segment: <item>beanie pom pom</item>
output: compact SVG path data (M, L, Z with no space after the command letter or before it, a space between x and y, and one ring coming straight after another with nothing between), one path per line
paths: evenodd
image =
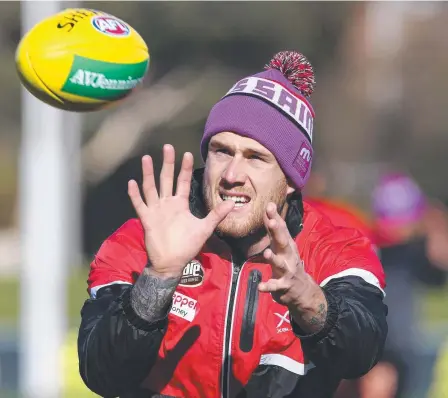
M311 64L303 54L293 51L283 51L274 55L270 62L265 67L265 69L278 69L291 83L297 89L306 97L310 97L314 90L315 82L315 75Z

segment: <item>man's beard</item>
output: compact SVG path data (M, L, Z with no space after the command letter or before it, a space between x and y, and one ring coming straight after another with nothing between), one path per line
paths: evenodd
M277 210L281 215L287 198L287 184L286 180L282 180L275 186L267 194L262 196L257 196L255 204L252 199L248 205L252 207L252 210L246 218L234 217L231 212L218 226L215 231L217 235L223 238L236 239L258 239L262 237L266 234L263 217L268 203L273 201L277 206ZM213 207L213 199L215 194L207 184L203 184L203 192L204 202L208 213Z

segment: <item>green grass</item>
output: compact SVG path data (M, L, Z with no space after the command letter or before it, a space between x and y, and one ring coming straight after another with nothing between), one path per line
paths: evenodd
M18 315L20 311L20 289L19 281L17 278L10 277L6 278L0 278L0 323L12 325L18 323ZM80 319L80 310L84 302L88 297L87 290L87 282L88 270L86 267L82 267L71 274L68 280L68 291L67 314L72 324L78 324ZM51 283L51 279L49 279L49 284Z
M420 320L423 325L428 325L429 328L436 328L443 325L446 329L448 325L448 288L444 286L444 288L424 290L420 292L421 301L420 306Z
M80 321L80 310L84 302L88 297L87 290L87 279L88 269L83 266L71 274L68 281L68 292L67 312L70 327L63 350L64 365L64 390L61 398L94 398L99 396L89 391L84 385L79 375L78 370L77 350L76 345L77 331ZM20 285L17 278L0 278L0 324L12 329L14 334L14 329L18 324L20 309ZM8 391L0 390L0 397L5 398L19 398L20 394L16 391ZM48 283L52 283L50 278Z

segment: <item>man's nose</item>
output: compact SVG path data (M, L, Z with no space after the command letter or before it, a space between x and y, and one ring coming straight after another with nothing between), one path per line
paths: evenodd
M244 160L241 156L237 155L232 158L232 159L224 170L221 177L224 182L231 185L242 185L246 182L247 176L244 165Z

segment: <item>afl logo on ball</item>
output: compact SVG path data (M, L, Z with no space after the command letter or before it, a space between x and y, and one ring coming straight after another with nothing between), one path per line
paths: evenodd
M201 264L196 260L192 260L184 268L182 277L180 281L179 285L189 287L195 287L201 285L203 281L204 276L204 272Z
M113 17L103 16L95 16L91 21L94 28L102 33L110 36L119 37L124 37L130 35L130 28L123 22Z

